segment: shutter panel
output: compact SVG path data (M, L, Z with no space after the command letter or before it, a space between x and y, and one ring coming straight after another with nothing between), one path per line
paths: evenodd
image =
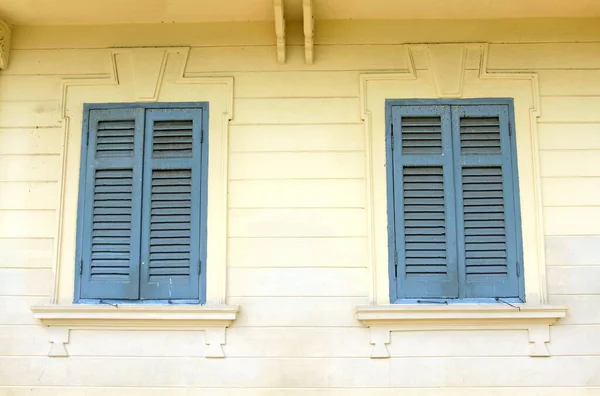
M85 185L82 190L84 196L80 214L83 218L80 231L81 249L80 253L81 265L80 297L86 299L138 299L139 265L139 254L143 133L143 111L134 109L115 109L113 110L90 110L88 120L88 135L87 158L85 172Z
M202 111L197 109L173 109L169 110L148 110L146 114L146 129L144 183L144 201L142 235L142 259L140 299L199 299L199 278L200 262L202 258L201 245L202 185L201 181L202 157L201 141Z
M405 299L448 298L458 298L458 290L456 256L456 242L452 226L455 216L455 208L451 199L453 189L450 111L449 106L394 106L392 111L395 146L392 151L393 161L393 196L391 200L394 204L394 241L398 263L397 274L396 297Z
M516 174L513 174L512 153L509 131L509 118L508 105L496 105L492 106L453 106L453 116L457 210L458 258L460 265L460 283L461 297L470 298L515 298L519 296L519 283L517 277L517 269L520 245L517 230L515 191Z

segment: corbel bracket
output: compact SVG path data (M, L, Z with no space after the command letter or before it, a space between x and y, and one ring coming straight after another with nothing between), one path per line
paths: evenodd
M284 9L283 4L283 0L273 0L274 8L275 30L276 38L277 54L277 58L278 62L282 64L286 62L286 45L285 26Z
M550 332L549 327L561 318L565 317L567 309L563 306L517 304L509 306L488 304L433 306L395 304L380 306L360 306L356 308L357 318L362 324L370 328L370 342L373 346L371 358L390 358L387 346L391 341L391 332L462 330L527 330L529 337L528 355L534 357L546 357L551 355L546 344L550 342Z
M183 306L117 305L85 305L47 305L30 307L35 317L44 325L48 327L50 347L49 357L65 357L69 355L66 346L69 342L71 330L78 329L109 330L129 330L133 331L152 330L170 330L203 331L206 346L204 357L209 358L225 358L223 347L226 342L226 328L237 318L238 307L226 305L218 306L197 306L193 305Z
M8 66L10 47L12 31L12 26L0 19L0 70L5 70Z
M303 26L305 41L305 60L306 64L313 64L314 52L314 22L312 0L303 0Z

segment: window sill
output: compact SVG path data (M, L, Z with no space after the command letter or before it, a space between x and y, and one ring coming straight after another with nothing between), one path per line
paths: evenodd
M502 304L473 304L431 305L395 304L389 305L360 306L356 308L357 318L362 324L370 328L372 349L371 358L386 358L390 356L386 346L390 341L390 332L395 331L471 330L488 330L492 329L507 330L527 330L529 334L529 356L550 356L546 343L550 342L550 335L549 326L553 324L559 319L565 317L567 308L563 306L549 305L515 304L510 305Z
M227 305L209 306L189 305L44 305L31 307L34 318L40 320L43 325L48 326L51 347L49 353L50 357L64 357L68 356L66 345L69 341L69 334L71 329L128 330L173 330L204 331L206 348L205 357L210 358L224 358L224 353L222 347L226 341L225 335L226 329L236 318L240 307Z

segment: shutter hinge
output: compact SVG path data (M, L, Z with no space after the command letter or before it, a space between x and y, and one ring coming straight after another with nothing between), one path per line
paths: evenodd
M199 258L198 263L198 275L201 275L201 266L202 262Z
M393 127L393 123L391 126L391 149L393 152L394 148L394 138Z
M397 252L398 251L394 250L394 270L395 278L399 277L398 276L398 257Z
M508 124L509 136L512 136L512 124L510 123Z
M79 274L82 275L83 269L83 259L81 259L79 263Z
M87 131L86 136L86 147L90 145L89 144L90 133L91 132Z
M203 138L204 133L203 129L201 129L200 134L200 144L204 143L203 142L203 140L204 136Z
M517 261L516 264L516 271L517 277L520 277L521 275L521 269L519 261Z

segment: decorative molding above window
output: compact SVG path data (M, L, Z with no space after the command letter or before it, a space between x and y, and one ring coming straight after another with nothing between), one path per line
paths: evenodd
M236 318L240 307L228 305L209 306L193 305L132 305L105 304L101 305L44 305L30 307L35 318L48 328L51 347L48 356L53 357L68 357L68 352L66 346L69 342L69 334L72 329L127 330L171 330L204 331L206 349L205 358L221 358L225 357L222 347L226 342L226 329Z
M475 330L527 330L529 335L529 356L542 357L550 356L546 343L550 342L550 334L549 327L559 319L565 317L567 308L563 306L553 305L507 304L450 304L446 305L408 304L396 304L392 305L382 305L360 306L356 308L357 318L362 324L370 328L370 339L373 346L371 358L390 358L386 345L391 342L390 333L394 331Z
M82 110L85 103L154 103L209 102L207 135L203 137L208 141L207 231L206 266L211 269L206 272L206 304L210 306L225 304L227 284L226 280L227 230L228 130L230 121L233 117L233 98L234 78L225 76L193 76L185 73L190 51L190 47L157 47L153 48L115 48L106 50L106 68L111 71L110 75L94 75L86 78L76 75L65 76L62 81L61 118L55 122L64 127L61 175L59 182L60 197L57 212L57 246L53 265L51 303L61 305L69 305L74 299L74 284L77 276L76 261L78 182L82 143L83 114Z
M521 229L515 139L513 113L513 100L509 98L483 99L386 100L386 112L389 123L386 133L388 200L388 231L390 266L390 302L412 298L427 299L490 299L501 298L505 301L524 302Z
M406 69L386 73L364 73L360 75L360 108L365 127L367 204L367 235L369 243L369 254L367 264L371 278L369 298L371 303L385 305L390 303L390 265L388 231L386 164L386 126L385 101L389 99L438 99L443 98L472 99L512 98L514 102L514 126L517 154L523 247L523 259L524 299L528 304L543 305L547 303L545 252L544 245L541 181L540 175L537 122L540 98L537 74L497 70L488 71L489 46L485 43L461 43L457 44L418 44L405 46Z

